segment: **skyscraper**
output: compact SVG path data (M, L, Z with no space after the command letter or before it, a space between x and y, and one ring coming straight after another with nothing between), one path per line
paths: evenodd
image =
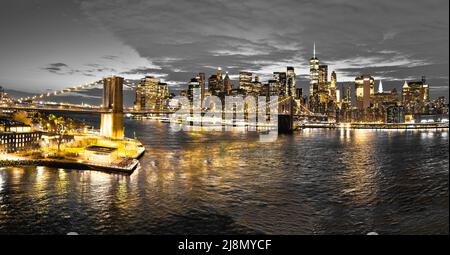
M136 90L136 94L134 104L134 108L137 110L163 109L167 99L168 99L169 95L168 85L166 83L162 83L159 79L152 76L147 76L140 81L137 86Z
M216 95L218 90L219 92L220 90L218 84L217 75L211 75L208 80L208 88L209 92L213 95Z
M310 60L310 96L313 96L318 92L319 88L319 60L320 59L316 58L316 53L315 42L314 44L313 56Z
M365 110L370 107L371 101L371 96L374 95L374 91L375 83L374 78L369 75L363 75L356 78L355 81L356 104L356 105L359 109L363 109Z
M203 99L205 98L205 90L206 78L205 73L199 73L199 80L201 91L201 100L203 103Z
M201 88L200 82L200 78L199 77L195 77L190 80L188 84L188 88L187 95L189 100L192 101L194 96L193 90L199 88Z
M296 75L294 69L294 67L287 67L287 71L286 76L287 74L286 91L288 96L295 96L296 81Z
M407 82L403 85L403 100L404 104L407 104L413 102L424 103L429 101L429 87L424 76L421 81Z
M228 73L227 71L223 82L224 86L223 86L224 88L224 92L227 94L225 95L230 95L232 88L233 90L233 86L232 82L229 77Z
M329 93L331 100L335 102L339 102L340 100L338 99L341 99L337 97L337 76L335 71L333 71L331 75L331 80L329 88Z
M420 81L409 82L405 82L402 89L402 102L405 107L405 111L409 114L419 113L423 113L427 104L429 103L429 86L424 76Z
M252 73L250 72L241 71L239 74L239 85L240 89L244 90L247 93L251 91L252 89Z
M287 80L286 72L275 72L274 71L273 76L276 81L278 81L280 89L279 93L286 95L287 94L286 89L286 78Z
M270 96L277 96L279 95L281 91L280 90L280 82L278 80L274 79L268 81L269 91Z
M223 90L223 79L222 68L220 67L218 67L217 74L217 87L218 85L217 90L223 91L221 90Z
M319 72L318 87L319 91L323 91L327 90L328 78L328 65L319 65L319 67L318 74Z

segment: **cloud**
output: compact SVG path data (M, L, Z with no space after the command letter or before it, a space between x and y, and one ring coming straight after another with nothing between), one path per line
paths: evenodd
M448 6L448 2L435 0L430 2L416 1L393 1L384 0L375 2L366 0L358 1L345 0L331 1L254 1L197 1L177 0L168 2L160 0L146 1L121 1L95 0L82 2L82 8L85 13L112 31L142 55L161 67L160 72L167 75L167 79L181 83L201 71L211 73L219 66L229 67L230 74L235 74L241 70L251 70L266 78L270 78L273 71L283 70L289 65L295 67L300 77L306 77L308 73L308 61L312 54L312 43L317 41L319 58L341 73L339 77L345 80L353 80L355 74L362 72L379 72L380 67L385 73L385 78L391 70L391 78L401 78L395 76L399 69L403 72L402 77L419 75L416 68L439 63L444 65L438 67L440 73L448 76L448 59L441 54L448 52L448 11L441 6ZM164 57L172 61L161 61Z
M75 72L79 72L76 70L74 70L70 68L67 64L63 63L51 63L41 69L48 71L48 72L60 75L72 74Z
M449 77L449 39L448 0L442 0L323 0L319 1L303 0L195 0L123 0L119 1L103 0L78 0L73 2L59 1L37 12L31 7L28 11L17 5L15 14L5 20L15 19L15 24L24 24L22 28L9 31L0 30L5 35L0 52L4 59L9 59L0 70L1 82L19 78L26 85L25 77L36 77L26 72L31 69L39 69L43 84L75 83L91 81L106 75L119 74L137 80L146 75L159 76L176 89L185 88L188 80L203 71L209 76L220 66L235 79L239 71L248 70L259 74L263 79L270 79L272 72L285 70L287 66L294 66L299 78L298 86L308 88L309 59L312 55L313 42L317 42L317 57L332 70L336 70L339 81L352 81L357 74L368 73L380 78L396 80L424 75L431 77ZM24 61L14 57L21 53L31 59L28 66L22 67ZM61 8L74 19L63 18L58 19ZM10 48L29 49L26 54L18 50L14 52ZM439 84L448 79L434 78ZM48 65L62 62L68 66ZM32 43L28 38L31 34L34 38Z

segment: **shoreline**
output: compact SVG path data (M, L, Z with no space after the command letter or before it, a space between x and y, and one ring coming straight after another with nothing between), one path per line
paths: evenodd
M85 162L80 162L72 160L56 159L28 159L26 158L14 160L0 160L0 168L7 167L15 167L28 166L33 167L41 166L53 168L62 168L66 169L99 171L111 173L119 173L131 175L134 171L139 165L139 158L146 152L143 150L136 155L132 157L133 160L131 164L126 167L120 167L108 165L102 165L93 163Z
M428 124L420 123L416 124L402 123L339 123L320 123L318 124L305 124L296 126L295 130L299 130L307 128L337 129L351 129L382 130L424 130L422 131L431 130L440 130L449 129L448 123L432 123Z

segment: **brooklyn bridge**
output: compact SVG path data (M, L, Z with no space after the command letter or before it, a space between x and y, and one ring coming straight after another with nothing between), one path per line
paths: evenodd
M104 105L107 97L112 94L108 85L108 81L112 79L117 79L120 84L118 85L116 94L121 96L120 97L121 112L125 114L171 114L177 112L176 108L153 109L137 110L132 107L127 107L123 108L123 86L133 89L137 88L132 82L121 77L113 76L89 83L71 87L51 92L42 93L42 94L14 99L11 105L0 105L0 109L20 110L29 111L41 111L62 112L85 113L106 113L112 110ZM60 102L46 102L47 99L63 95L81 91L86 91L93 88L103 87L103 98L102 105L95 105L75 104ZM320 114L314 113L302 105L298 105L291 102L292 98L286 97L281 98L278 100L279 110L279 114L290 114L294 116L320 117L326 117ZM271 100L268 105L274 104L275 100ZM293 104L293 109L289 109L290 104Z

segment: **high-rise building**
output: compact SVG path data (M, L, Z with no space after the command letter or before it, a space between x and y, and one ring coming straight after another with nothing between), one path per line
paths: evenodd
M391 105L397 105L399 101L398 96L397 90L394 88L393 90L389 91L378 92L373 95L371 100L371 104L372 102L374 108L379 109L383 109Z
M167 83L162 83L159 79L152 76L147 76L140 81L137 86L136 91L136 95L134 105L135 110L148 110L159 109L159 110L163 109L167 102L166 102L169 97L169 92Z
M337 76L335 71L333 71L331 75L331 80L329 88L329 93L331 100L335 102L339 102L340 100L337 95Z
M240 89L241 89L247 93L251 91L252 91L252 73L250 72L241 71L239 74L239 85Z
M205 98L205 94L206 90L205 92L206 78L205 73L199 73L199 80L201 91L201 100L203 103L203 99Z
M314 96L319 90L319 60L316 56L316 53L315 44L314 42L314 47L313 56L310 60L310 96Z
M280 93L283 95L285 95L287 94L286 89L286 83L287 77L286 72L274 72L273 75L274 80L278 81L280 89L279 92Z
M187 96L190 101L192 101L194 96L193 90L196 89L201 89L200 81L199 77L195 77L190 80L188 84Z
M225 95L230 95L232 88L233 90L233 85L231 79L230 80L229 76L227 71L223 82L224 92L227 94Z
M252 87L251 92L251 94L256 95L258 95L262 93L263 87L261 82L260 81L259 76L255 75L254 81L252 82L251 89Z
M386 111L386 123L405 123L405 113L404 108L403 106L399 106L393 105L394 106L389 106Z
M374 78L369 75L363 75L356 78L355 81L356 104L356 105L358 109L363 109L365 110L369 108L371 104L371 96L374 95L375 88L375 83Z
M341 90L340 89L336 89L336 102L339 103L341 102Z
M351 91L351 85L349 84L346 89L346 103L347 103L351 105L352 104Z
M402 100L404 105L413 104L424 104L428 102L429 102L429 86L424 76L421 81L407 82L405 80L405 82L402 89Z
M280 95L280 82L278 80L274 79L268 81L269 91L269 95L272 96L276 96Z
M100 132L102 136L113 139L124 139L124 131L123 108L123 77L113 76L111 77L103 78L103 112L101 116L101 125Z
M319 91L323 91L327 90L328 80L328 66L326 65L319 65L319 69L318 71L319 75L318 86Z
M211 75L208 80L208 88L209 92L213 95L216 95L217 91L220 91L220 87L218 86L218 82L217 75Z
M218 67L217 74L217 78L218 90L223 91L223 79L222 68L220 67Z
M287 75L286 87L286 91L288 96L295 96L296 80L296 76L295 72L294 67L287 67L287 71L286 75Z

